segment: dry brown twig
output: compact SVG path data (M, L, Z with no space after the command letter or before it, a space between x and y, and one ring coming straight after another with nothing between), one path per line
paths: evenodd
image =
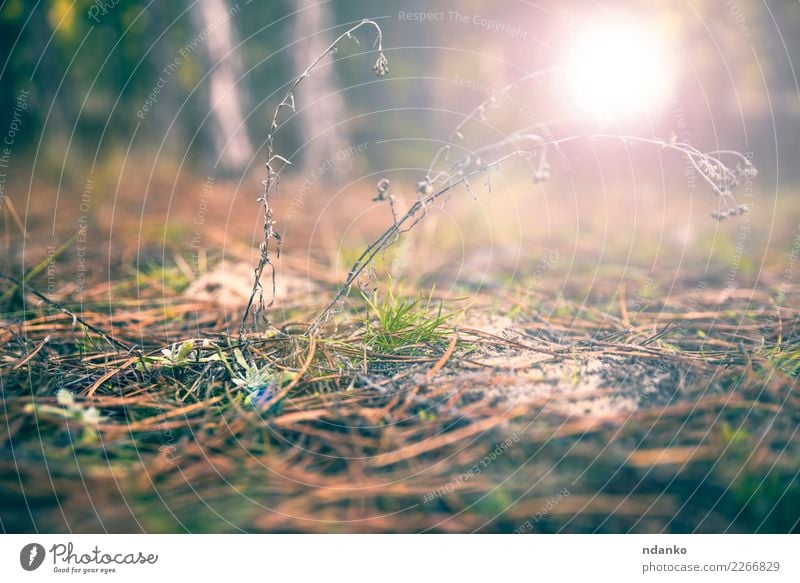
M275 151L275 135L279 128L279 117L282 109L287 108L294 112L296 111L295 91L305 78L309 77L313 71L326 56L336 54L339 44L345 39L350 39L359 44L353 33L364 27L374 27L376 34L375 49L379 55L372 69L377 76L384 76L388 71L388 62L383 52L382 43L382 30L375 21L364 19L337 37L291 84L274 111L267 138L267 160L265 164L267 176L263 183L263 193L257 200L262 206L264 215L263 230L263 240L259 247L259 261L255 269L253 287L239 329L239 340L244 343L244 334L247 321L257 297L258 301L253 315L255 323L266 308L273 304L276 288L276 273L271 254L271 246L274 242L276 256L280 258L281 239L275 228L273 209L270 205L270 196L279 186L281 172L284 167L291 164L289 160ZM261 281L265 266L270 266L272 283L272 300L265 306Z

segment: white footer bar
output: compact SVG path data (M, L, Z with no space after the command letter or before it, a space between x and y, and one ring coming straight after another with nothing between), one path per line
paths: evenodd
M616 583L631 581L756 581L761 582L800 581L800 537L778 535L272 535L0 535L0 581L69 581L150 582L171 580L241 582L246 580L230 577L256 576L265 581L317 581L321 583L467 581L540 581L565 576L570 581L612 581Z

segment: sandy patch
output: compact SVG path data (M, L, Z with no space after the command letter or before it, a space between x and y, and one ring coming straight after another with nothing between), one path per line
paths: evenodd
M197 301L205 302L228 309L242 309L247 303L252 287L254 274L253 267L246 263L236 263L224 261L215 268L192 282L183 294L188 298ZM291 298L293 304L302 303L304 299L311 300L311 294L317 291L317 286L307 279L298 277L288 273L279 273L276 279L275 302L276 306ZM271 297L270 270L266 269L262 280L265 290L265 298Z

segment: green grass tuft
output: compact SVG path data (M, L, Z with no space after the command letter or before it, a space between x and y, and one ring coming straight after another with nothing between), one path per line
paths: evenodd
M376 292L371 298L363 295L368 307L366 322L365 344L371 349L382 354L402 353L407 354L415 354L426 345L441 343L448 333L444 325L458 313L444 313L442 302L435 303L432 299L433 289L426 299L421 296L414 299L404 299L390 289L386 297L380 302Z

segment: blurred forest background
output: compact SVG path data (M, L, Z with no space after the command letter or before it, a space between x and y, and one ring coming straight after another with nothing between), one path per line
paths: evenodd
M318 3L309 0L148 2L143 0L5 0L0 7L0 112L4 136L16 115L23 120L12 141L16 175L26 184L32 172L38 179L81 187L89 169L129 155L136 159L139 171L153 163L182 162L184 172L227 173L239 176L262 165L267 124L281 87L348 24L363 18L374 18L383 26L391 74L373 84L364 69L370 58L353 56L372 47L372 38L361 32L361 47L345 47L300 91L301 108L315 101L282 133L283 149L296 159L317 160L333 143L360 144L412 136L440 138L486 93L528 72L560 63L574 25L588 14L628 12L666 29L679 62L674 106L653 114L635 134L667 136L675 127L678 107L695 142L710 147L717 143L760 154L762 175L783 181L799 177L800 132L796 131L800 108L793 59L800 58L800 6L793 0L754 2L712 0L619 2L541 2L473 0L455 2L336 0ZM368 148L355 170L421 165L427 158L419 142L403 142L388 148ZM442 16L427 22L411 21L405 14L436 11ZM532 110L547 113L549 106L532 99ZM543 92L542 100L557 103L565 98ZM34 169L20 161L36 159ZM20 112L20 94L28 101Z

